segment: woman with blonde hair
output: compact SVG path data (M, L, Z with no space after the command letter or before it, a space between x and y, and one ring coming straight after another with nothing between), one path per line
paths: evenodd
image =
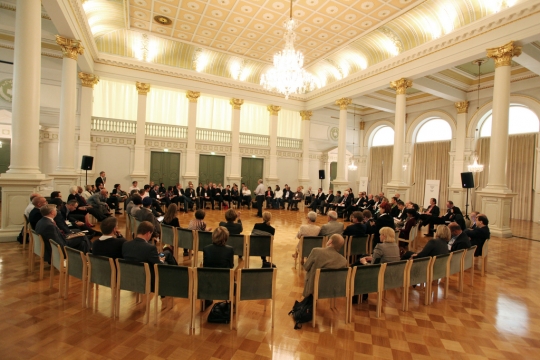
M380 238L381 242L376 245L373 251L373 255L365 257L360 259L360 263L365 266L369 260L371 264L386 263L391 262L400 261L400 253L399 248L395 240L395 230L389 227L382 227L379 231Z
M424 247L421 252L412 255L412 257L420 258L424 257L444 255L449 253L448 244L451 238L451 233L449 229L446 225L440 225L436 227L436 232L434 238L428 241Z

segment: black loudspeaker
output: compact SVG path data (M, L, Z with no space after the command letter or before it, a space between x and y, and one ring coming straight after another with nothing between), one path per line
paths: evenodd
M325 178L325 170L319 170L319 178L320 180L324 180Z
M82 158L81 169L84 170L92 170L93 162L93 157L84 155Z
M462 184L462 188L474 188L474 182L473 173L471 172L462 172L461 175Z

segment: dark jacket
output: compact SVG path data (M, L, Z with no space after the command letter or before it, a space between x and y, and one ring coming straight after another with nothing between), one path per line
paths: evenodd
M427 257L432 256L437 256L447 254L449 253L448 244L444 239L435 238L428 241L421 252L417 254L417 258Z
M157 248L153 245L149 243L144 239L136 237L136 238L130 241L126 241L122 246L122 256L125 260L133 262L139 262L148 263L150 268L151 278L151 288L154 289L154 264L160 264Z
M434 217L439 217L440 213L440 210L438 206L436 205L431 209L430 214Z
M36 226L38 222L42 217L40 210L40 209L37 208L35 206L31 211L29 215L29 221L31 225L32 229L36 230Z
M477 227L471 230L466 230L465 232L470 239L471 246L477 245L477 248L475 252L475 256L482 256L482 248L486 240L490 238L490 231L487 225L483 227Z
M123 245L126 241L126 239L122 237L119 238L113 237L103 240L98 239L93 242L92 251L93 255L110 257L114 259L123 257Z
M226 245L222 246L211 244L203 248L203 267L220 268L227 268L232 269L234 266L234 249L230 246Z
M468 235L464 232L462 232L454 241L454 242L451 247L450 251L453 252L458 250L467 249L471 247L471 244Z
M271 234L269 235L274 235L275 233L275 228L265 223L257 223L256 225L255 223L252 233L256 230L265 232Z
M236 222L238 223L232 222L220 222L219 225L225 227L229 231L229 235L237 235L242 233L243 229L243 227L241 221Z
M388 214L383 214L377 218L375 222L375 226L373 228L373 235L374 233L373 242L373 247L377 246L375 245L379 243L380 243L380 237L379 230L384 227L389 227L393 229L395 229L395 224L393 218Z
M366 235L366 229L365 224L359 223L353 223L346 228L343 233L343 236L362 236Z

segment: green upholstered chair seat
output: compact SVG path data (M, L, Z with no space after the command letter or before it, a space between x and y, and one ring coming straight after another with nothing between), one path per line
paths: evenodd
M65 264L61 264L61 258L60 251L56 242L51 239L49 239L49 241L51 245L51 258L52 266L57 269L60 270L64 265Z
M143 294L146 293L146 277L145 268L143 263L132 262L122 259L118 259L120 278L120 286L122 290L125 290Z
M273 269L269 268L262 269L241 269L241 287L240 291L241 295L241 300L247 300L270 299L272 298L272 289Z
M342 269L320 269L319 285L318 290L318 299L341 297L345 297L347 295L346 291L347 287L347 279L349 268L344 268Z
M464 270L471 268L473 265L474 258L474 254L476 250L477 246L475 245L468 249L465 255L464 262Z
M404 272L407 265L407 260L389 263L388 263L385 271L384 278L384 290L393 289L403 287L404 283Z
M91 272L89 275L89 282L104 286L111 287L111 279L112 271L110 263L108 257L93 255L89 253L87 254L91 267Z
M189 267L159 264L161 265L157 265L159 282L159 293L155 295L168 296L182 298L189 298Z
M39 256L41 255L42 247L42 242L39 236L36 232L32 230L33 244L33 253Z
M414 284L427 283L428 281L428 265L431 260L430 256L425 258L414 259L410 271L410 284Z
M365 294L377 292L379 291L378 286L378 279L382 264L378 264L374 265L356 266L356 273L352 289L351 290L353 295Z
M67 274L76 278L81 279L83 278L83 269L87 264L83 262L81 255L83 253L80 251L66 246L65 249L66 255L68 260L67 265Z

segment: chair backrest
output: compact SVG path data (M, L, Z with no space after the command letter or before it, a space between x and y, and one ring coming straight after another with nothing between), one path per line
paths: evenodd
M232 284L234 280L234 272L232 269L210 268L194 268L196 293L196 299L228 300L230 300L232 290Z
M183 248L189 250L194 250L194 240L196 235L194 230L190 230L181 228L176 228L177 234L177 243L179 248Z
M175 228L171 226L163 224L161 224L161 237L162 243L168 245L175 246Z
M381 292L384 280L384 274L386 267L386 263L382 264L378 264L361 266L356 266L352 269L351 282L351 287L352 295L366 294L376 292Z
M273 296L275 289L275 285L277 270L276 268L246 269L239 269L237 273L237 286L239 286L239 297L237 297L237 301L244 300L271 299Z
M367 254L369 254L368 247L369 238L366 234L366 236L350 236L348 240L348 255L351 256Z
M487 257L488 255L488 245L490 240L488 239L490 238L486 239L482 247L482 255L480 256L484 257Z
M62 249L59 244L57 244L54 240L50 239L49 240L49 241L51 245L51 256L52 266L57 269L60 270L63 268L64 264L64 257Z
M155 280L157 292L155 295L168 296L182 298L189 298L192 290L193 282L193 278L192 271L190 267L159 264L154 265Z
M112 258L102 256L98 256L88 253L87 252L88 264L88 273L89 281L96 284L109 287L113 287L116 282L116 268L114 262Z
M440 256L435 256L432 262L432 279L434 280L446 277L447 271L447 265L449 260L452 253L448 253L450 254L438 255Z
M67 274L74 277L82 280L86 273L85 268L86 270L87 264L87 260L83 252L80 251L67 246L64 247L65 251L67 260L66 264L67 270Z
M273 236L261 236L249 235L246 240L249 251L248 256L271 256L272 250Z
M403 287L407 278L406 271L408 268L408 260L403 260L396 262L386 263L386 267L384 275L384 290L393 289Z
M132 224L131 222L132 227L132 231L135 236L136 236L138 228L140 224L140 221L136 219L136 218L132 216Z
M409 236L409 241L413 242L416 238L418 233L418 229L419 225L416 225L411 228Z
M206 231L198 231L197 233L198 243L198 247L199 251L203 251L204 247L212 244L212 232Z
M121 290L125 290L143 294L150 292L150 284L151 280L149 267L148 263L133 262L122 259L116 259L117 271L117 285Z
M409 275L409 283L412 284L428 283L429 277L429 271L431 263L432 257L425 257L411 260Z
M31 230L32 235L33 239L33 253L39 256L43 256L44 249L44 245L42 237L39 235L33 230Z
M229 237L226 244L234 248L234 255L241 256L243 256L245 251L245 236L240 234L236 234L238 235L229 235Z
M302 254L300 254L303 259L303 257L307 257L311 254L312 249L325 246L324 245L324 236L303 236L300 240L302 244L301 243Z
M478 246L474 245L466 251L463 262L464 265L463 266L464 270L468 269L472 267L474 262L474 255L477 247Z
M127 213L127 211L125 211L125 214L127 214L126 227L126 239L131 240L133 232L132 231L132 225L131 214Z
M454 251L450 260L449 267L449 274L447 275L452 275L461 272L461 268L463 257L465 253L465 249L461 249L463 250Z
M351 268L347 267L348 268L336 269L324 269L326 268L317 269L315 277L315 292L317 293L317 297L322 299L325 298L346 297L347 293L347 288L350 282Z

